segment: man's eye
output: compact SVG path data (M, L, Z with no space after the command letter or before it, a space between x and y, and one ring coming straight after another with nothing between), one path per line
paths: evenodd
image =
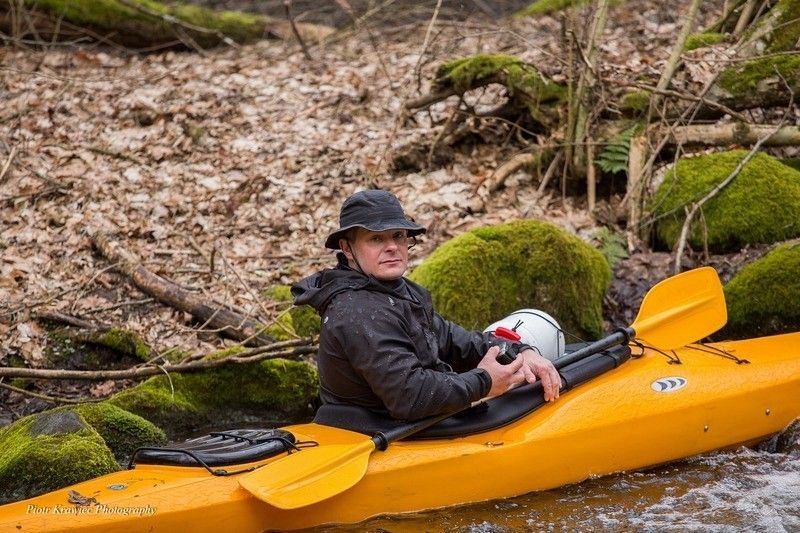
M380 236L373 236L371 239L372 242L376 243L380 243L382 240Z

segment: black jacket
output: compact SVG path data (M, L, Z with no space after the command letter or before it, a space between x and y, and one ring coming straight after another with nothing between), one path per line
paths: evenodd
M467 331L434 312L429 291L404 278L391 282L383 282L351 269L340 262L337 268L324 270L302 280L291 289L297 305L308 304L315 308L322 318L318 364L321 388L320 395L324 403L357 405L404 420L414 420L463 408L486 395L491 387L491 379L486 371L475 368L495 339L492 335ZM521 347L515 344L513 352Z

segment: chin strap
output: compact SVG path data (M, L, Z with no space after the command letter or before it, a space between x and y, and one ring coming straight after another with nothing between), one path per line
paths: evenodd
M354 270L356 270L361 273L366 275L356 257L353 246L349 239L346 239L347 244L350 249L350 254L351 254L356 267ZM349 260L348 263L349 265Z

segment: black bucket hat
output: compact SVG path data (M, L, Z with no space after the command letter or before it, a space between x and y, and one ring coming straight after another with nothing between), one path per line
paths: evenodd
M364 190L353 194L344 201L340 211L339 222L340 228L329 235L325 242L325 247L334 250L339 250L339 240L344 237L345 233L353 228L360 227L372 231L379 232L392 229L406 229L409 237L425 233L426 229L406 216L398 199L390 192L383 190Z

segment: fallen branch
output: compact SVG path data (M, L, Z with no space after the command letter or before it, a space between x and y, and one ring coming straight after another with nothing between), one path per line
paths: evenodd
M193 362L178 364L149 365L121 370L102 370L92 371L6 367L0 367L0 378L18 378L103 381L108 380L139 379L165 373L189 373L202 371L230 364L243 364L259 362L265 360L279 358L291 358L316 352L316 347L312 345L309 339L296 340L280 342L212 360L205 359ZM280 350L288 346L297 346L287 350Z
M665 128L660 126L651 131L658 137L663 136L667 138L667 144L717 146L727 146L732 144L745 145L751 145L760 141L762 146L800 146L800 130L795 126L781 126L758 124L727 123L725 124L700 124Z
M534 164L541 156L530 153L521 153L514 156L499 167L481 187L487 189L489 193L493 193L504 187L506 178L524 166Z
M7 390L52 403L71 404L81 404L89 402L98 402L104 400L101 398L95 398L75 399L56 397L30 391L4 383L0 382L0 387Z
M300 45L303 53L306 59L310 61L312 58L310 54L307 46L298 30L291 12L291 0L285 0L283 1L286 16L290 24L292 32L294 36Z
M116 269L130 278L133 283L138 289L162 303L176 309L190 314L208 328L218 330L235 340L246 341L248 345L262 346L272 343L274 339L263 333L264 325L222 306L208 304L169 280L155 274L146 269L128 252L117 243L111 242L103 232L94 232L91 236L94 245L107 260L117 264Z

